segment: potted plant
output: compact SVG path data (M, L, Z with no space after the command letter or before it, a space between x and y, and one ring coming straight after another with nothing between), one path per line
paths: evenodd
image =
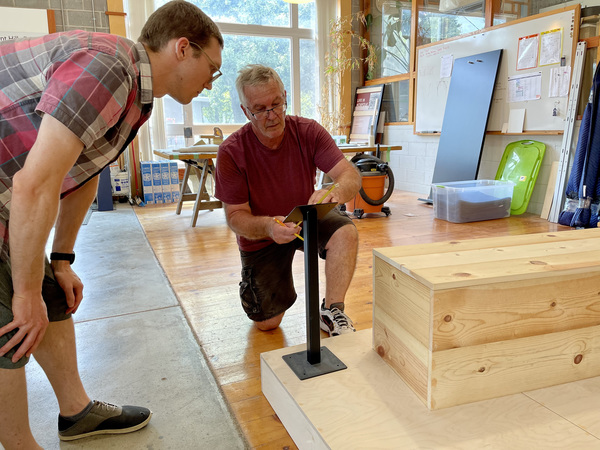
M329 35L330 41L329 51L325 57L324 84L321 90L321 104L317 106L321 117L321 124L333 135L346 134L350 126L350 115L348 110L352 106L344 105L341 101L348 86L344 86L342 79L346 72L364 67L367 80L374 76L377 59L377 51L374 45L362 36L361 27L368 28L371 15L365 15L363 11L347 16L341 17L331 23ZM359 47L359 55L355 55L352 48L356 42Z

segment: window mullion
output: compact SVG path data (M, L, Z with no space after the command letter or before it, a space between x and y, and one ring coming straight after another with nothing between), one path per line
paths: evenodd
M300 69L300 39L296 38L292 38L291 43L291 60L292 58L291 65L292 64L290 72L291 74L291 80L293 96L293 115L300 115L301 103L301 97L300 74L299 67Z
M183 110L183 114L184 124L183 123L184 131L185 136L185 128L189 128L193 130L193 111L192 102L182 106ZM185 142L187 146L194 145L194 140L193 136L190 138L185 138Z

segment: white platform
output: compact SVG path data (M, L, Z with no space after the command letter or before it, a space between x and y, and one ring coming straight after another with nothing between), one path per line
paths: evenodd
M262 390L299 449L381 449L385 448L420 449L425 448L482 449L600 449L600 377L475 403L430 412L407 386L372 349L372 330L363 330L356 333L323 340L321 344L330 350L347 365L348 369L306 380L300 381L281 356L307 349L305 345L285 348L261 354Z

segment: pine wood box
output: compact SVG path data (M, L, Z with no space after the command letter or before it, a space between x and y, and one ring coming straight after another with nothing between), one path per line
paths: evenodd
M373 348L399 375L431 410L522 392L600 375L600 229L590 229L395 247L374 250Z

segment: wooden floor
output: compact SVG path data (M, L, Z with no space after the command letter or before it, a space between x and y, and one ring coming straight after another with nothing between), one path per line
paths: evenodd
M178 217L174 205L150 206L134 209L159 260L184 310L201 346L251 448L279 449L296 447L262 393L260 385L260 353L305 343L304 286L303 258L299 255L294 263L294 271L298 301L287 313L279 329L271 332L259 332L246 317L239 302L238 287L241 266L235 236L227 227L222 210L200 212L196 228L189 227L193 208L191 201ZM375 215L355 221L360 235L359 254L356 272L346 298L346 310L358 330L372 328L372 248L472 238L522 234L571 229L551 223L529 214L497 220L463 224L456 224L434 219L432 207L419 202L416 194L396 191L386 204L393 214L388 217Z

